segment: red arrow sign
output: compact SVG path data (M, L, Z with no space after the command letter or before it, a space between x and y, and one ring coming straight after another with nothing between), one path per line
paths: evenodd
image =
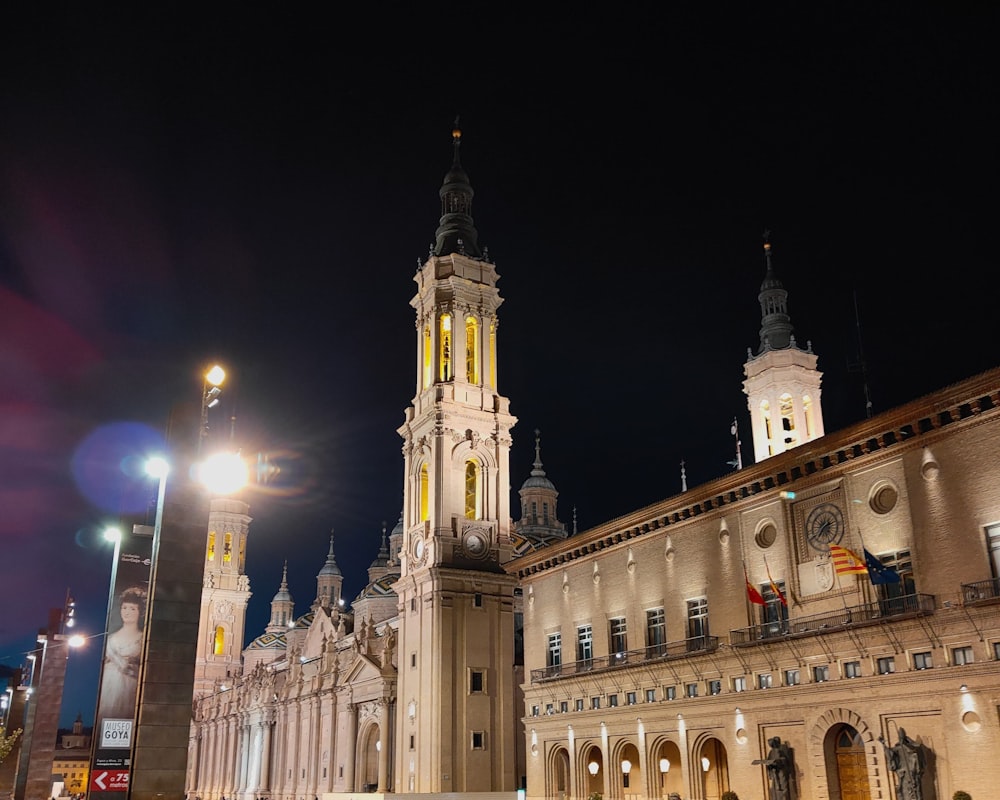
M129 782L129 771L123 769L119 770L104 770L93 773L91 781L91 791L95 791L122 792L127 791Z

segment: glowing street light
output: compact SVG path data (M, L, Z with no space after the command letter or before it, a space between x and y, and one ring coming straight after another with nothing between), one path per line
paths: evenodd
M659 768L661 775L661 788L664 786L665 776L668 772L670 767L670 761L666 758L661 758L659 761Z
M629 788L629 776L631 771L632 765L629 760L626 759L621 762L621 768L623 776L623 788Z
M216 364L204 375L203 387L201 401L201 417L198 441L198 452L201 452L203 440L208 436L208 410L216 406L219 402L219 398L222 392L221 386L226 377L225 371L220 365Z

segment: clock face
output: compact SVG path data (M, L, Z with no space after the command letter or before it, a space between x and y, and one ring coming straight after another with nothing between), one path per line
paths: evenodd
M819 551L826 551L831 543L839 543L844 533L844 528L842 511L837 505L830 503L825 503L813 508L805 521L806 535L810 546Z
M489 542L486 533L480 530L471 530L465 534L463 542L463 547L467 555L473 558L483 558L488 554L489 548Z
M415 540L412 549L414 560L418 563L422 561L424 554L424 543L423 538L418 536Z

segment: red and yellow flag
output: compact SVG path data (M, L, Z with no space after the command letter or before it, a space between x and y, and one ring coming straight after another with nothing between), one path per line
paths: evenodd
M868 570L864 560L855 552L845 547L839 545L831 544L829 547L835 572L839 575L846 574L868 574Z

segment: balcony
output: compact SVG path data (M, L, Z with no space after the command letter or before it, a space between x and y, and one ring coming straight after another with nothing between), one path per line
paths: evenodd
M889 599L844 608L837 611L756 625L730 632L730 644L734 647L748 646L778 639L818 635L845 629L875 625L888 620L928 615L934 613L935 601L934 595L911 594Z
M987 605L1000 601L1000 577L987 580L981 581L961 585L963 601L965 605Z
M718 648L719 638L714 636L699 636L679 641L650 646L642 649L626 651L604 656L551 666L531 671L531 682L535 683L582 674L593 674L623 668L627 666L681 659L691 656L714 652Z

